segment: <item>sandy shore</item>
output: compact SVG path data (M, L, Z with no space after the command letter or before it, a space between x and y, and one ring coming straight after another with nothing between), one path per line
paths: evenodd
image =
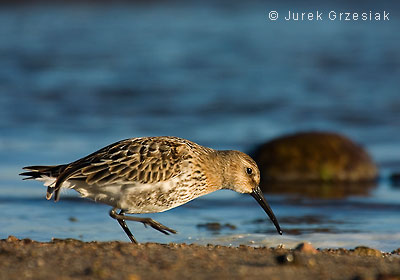
M163 244L149 243L136 245L123 242L83 242L76 240L55 240L51 242L38 242L27 239L20 240L12 236L0 241L0 279L125 279L129 280L144 279L388 279L400 279L400 248L390 253L382 253L378 250L362 247L351 250L316 250L311 246L307 244L293 250L289 250L281 248L255 248L244 246L238 248L210 245L206 246L179 244Z

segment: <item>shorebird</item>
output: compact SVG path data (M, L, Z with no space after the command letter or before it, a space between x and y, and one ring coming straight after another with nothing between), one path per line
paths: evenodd
M127 225L126 220L140 222L166 234L177 232L150 218L136 217L124 215L162 212L181 205L203 195L222 189L228 189L241 193L251 194L265 211L275 226L279 234L283 234L272 210L266 201L259 187L260 173L257 165L251 157L239 151L225 150L216 150L202 146L185 139L174 137L144 137L122 140L101 149L87 156L68 164L48 166L29 166L22 168L30 171L19 174L27 177L23 179L35 179L43 182L47 189L46 199L50 200L54 194L54 201L59 201L61 188L70 188L75 190L83 197L112 206L110 216L118 221L122 228L133 243L137 242Z

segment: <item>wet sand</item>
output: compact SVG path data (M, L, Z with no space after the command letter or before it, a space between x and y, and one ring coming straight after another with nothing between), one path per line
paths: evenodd
M184 244L165 244L149 243L136 245L124 242L84 242L76 240L54 240L50 242L38 242L27 239L20 240L12 236L6 239L0 240L0 279L125 279L129 280L144 279L400 279L400 248L390 253L382 253L378 250L362 247L351 250L342 249L332 250L316 250L308 244L290 250L282 248L256 248L245 246L236 247L188 245Z

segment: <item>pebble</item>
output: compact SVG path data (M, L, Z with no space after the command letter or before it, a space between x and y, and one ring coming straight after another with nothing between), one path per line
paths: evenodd
M314 254L318 253L318 250L317 250L313 247L311 243L305 242L306 243L302 243L298 244L296 248L295 247L295 251L302 252L309 254Z
M354 252L354 254L361 256L373 256L380 257L382 256L382 252L376 249L371 248L363 246L358 246L360 247L356 247L353 252Z
M20 240L16 237L11 235L5 240L8 242L16 242Z

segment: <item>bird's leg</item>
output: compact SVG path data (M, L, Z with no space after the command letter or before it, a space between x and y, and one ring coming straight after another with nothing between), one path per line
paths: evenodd
M117 216L121 216L124 217L123 213L124 213L122 209L119 213L118 215L116 212L116 208L113 208L110 212L110 216L118 221L122 228L128 236L132 243L137 244L139 244L138 243L134 237L130 230L126 224L125 220L123 219L117 218Z
M143 218L128 216L123 215L123 212L118 214L115 211L115 207L114 209L110 211L110 216L114 218L115 219L124 221L125 220L135 221L143 223L145 226L148 225L157 230L167 235L169 235L169 233L177 233L176 231L170 228L165 226L158 222L150 218Z

